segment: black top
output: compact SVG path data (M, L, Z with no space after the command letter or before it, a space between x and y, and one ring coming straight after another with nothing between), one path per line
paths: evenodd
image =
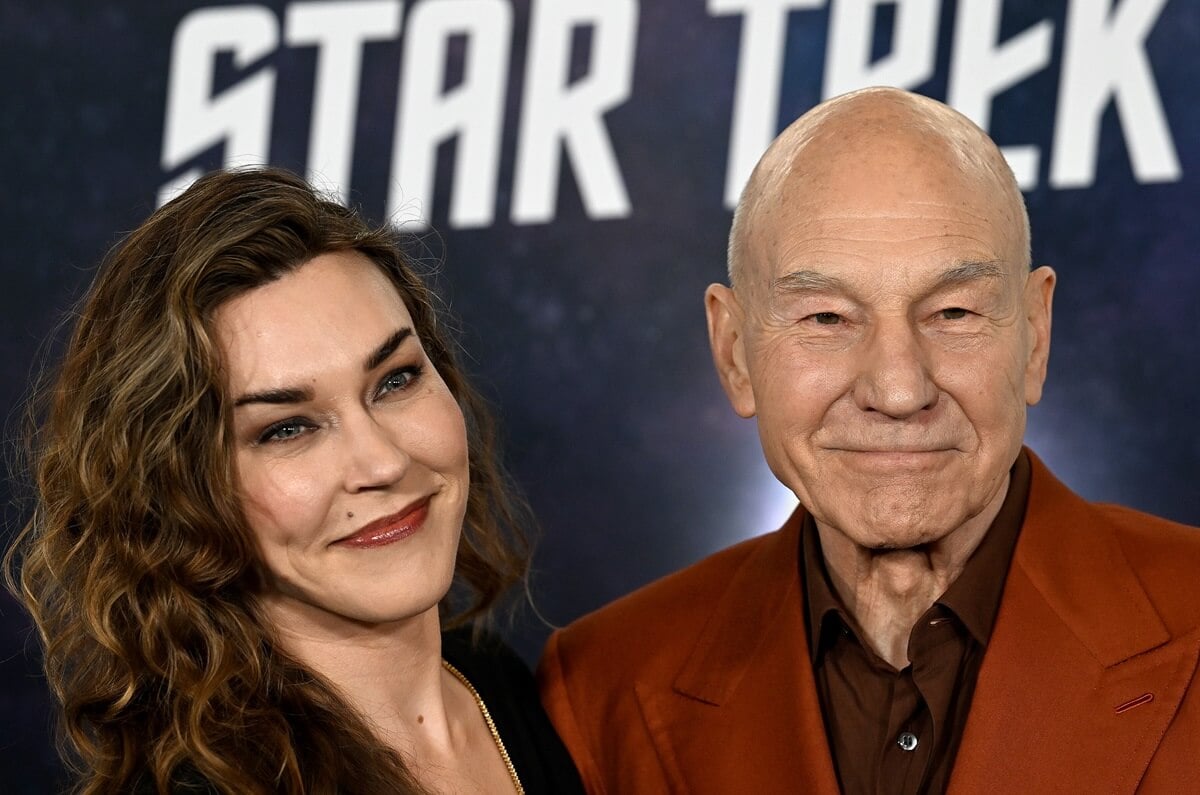
M443 657L471 683L487 707L527 795L584 795L581 780L565 747L557 735L541 705L534 680L527 666L504 642L494 635L484 635L477 644L472 644L470 626L443 634ZM172 788L173 795L216 795L216 789L186 764L178 773ZM155 786L144 775L133 790L136 795L152 795Z
M476 646L471 644L469 627L443 634L443 657L464 675L480 695L492 718L527 795L572 795L585 793L580 778L566 749L553 728L541 705L533 678L527 666L511 649L495 636L485 636Z

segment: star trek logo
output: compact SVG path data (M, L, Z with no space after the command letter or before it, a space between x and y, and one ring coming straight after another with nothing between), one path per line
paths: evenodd
M513 70L514 11L509 0L429 0L406 4L398 0L313 0L289 4L281 14L256 4L199 8L178 22L172 48L161 163L166 181L158 195L161 204L200 175L201 157L219 147L224 165L269 162L281 72L271 59L288 49L316 49L306 166L313 180L348 198L363 83L365 46L403 40L390 159L387 215L397 222L422 224L431 206L440 147L455 143L447 223L452 228L486 227L495 223L500 193L508 197L509 219L520 226L554 220L563 170L569 168L586 214L595 219L628 217L633 209L605 115L633 98L639 4L634 0L531 0L523 70ZM998 141L1024 190L1037 187L1044 171L1051 189L1082 188L1095 183L1101 116L1115 107L1135 178L1143 184L1181 179L1179 160L1144 45L1167 0L1068 0L1060 54L1054 59L1055 24L1045 19L1000 42L1003 0L958 0L950 45L946 101L988 130L995 97L1057 63L1059 83L1050 151L1026 141ZM731 208L758 157L777 132L789 22L806 14L827 26L822 97L869 85L921 86L935 74L941 15L941 0L706 0L713 23L732 17L741 25L723 200ZM872 45L884 9L891 14L891 47L885 56L873 58ZM515 125L511 185L500 184L506 120ZM508 109L505 101L511 80L522 80L520 108ZM215 79L221 63L236 75L224 86ZM456 61L448 55L456 49L467 54Z

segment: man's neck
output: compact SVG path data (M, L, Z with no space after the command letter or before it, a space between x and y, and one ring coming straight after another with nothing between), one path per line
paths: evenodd
M825 564L835 591L853 618L865 642L884 660L899 671L909 664L908 644L911 631L920 618L958 577L987 532L1003 504L1009 485L1007 480L984 509L938 541L915 548L880 550L866 548L854 543L849 535L836 528L816 522Z

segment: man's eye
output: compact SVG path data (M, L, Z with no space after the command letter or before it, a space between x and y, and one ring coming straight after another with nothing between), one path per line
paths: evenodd
M299 437L312 428L311 424L298 418L293 418L273 424L263 431L258 439L258 443L283 442Z
M829 312L819 312L811 316L816 323L822 325L837 325L841 320L841 316L835 313Z
M948 320L956 320L963 319L968 313L968 311L962 308L956 307L942 309L940 313L943 319Z
M423 369L421 366L409 366L388 373L381 381L376 393L377 397L405 389L418 379Z

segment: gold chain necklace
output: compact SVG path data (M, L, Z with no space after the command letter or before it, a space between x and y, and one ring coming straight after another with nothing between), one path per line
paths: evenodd
M475 700L510 776L513 785L517 795L525 795L524 789L520 781L514 765L507 751L486 705L477 690L465 676L447 660L442 659L443 667L467 688Z

